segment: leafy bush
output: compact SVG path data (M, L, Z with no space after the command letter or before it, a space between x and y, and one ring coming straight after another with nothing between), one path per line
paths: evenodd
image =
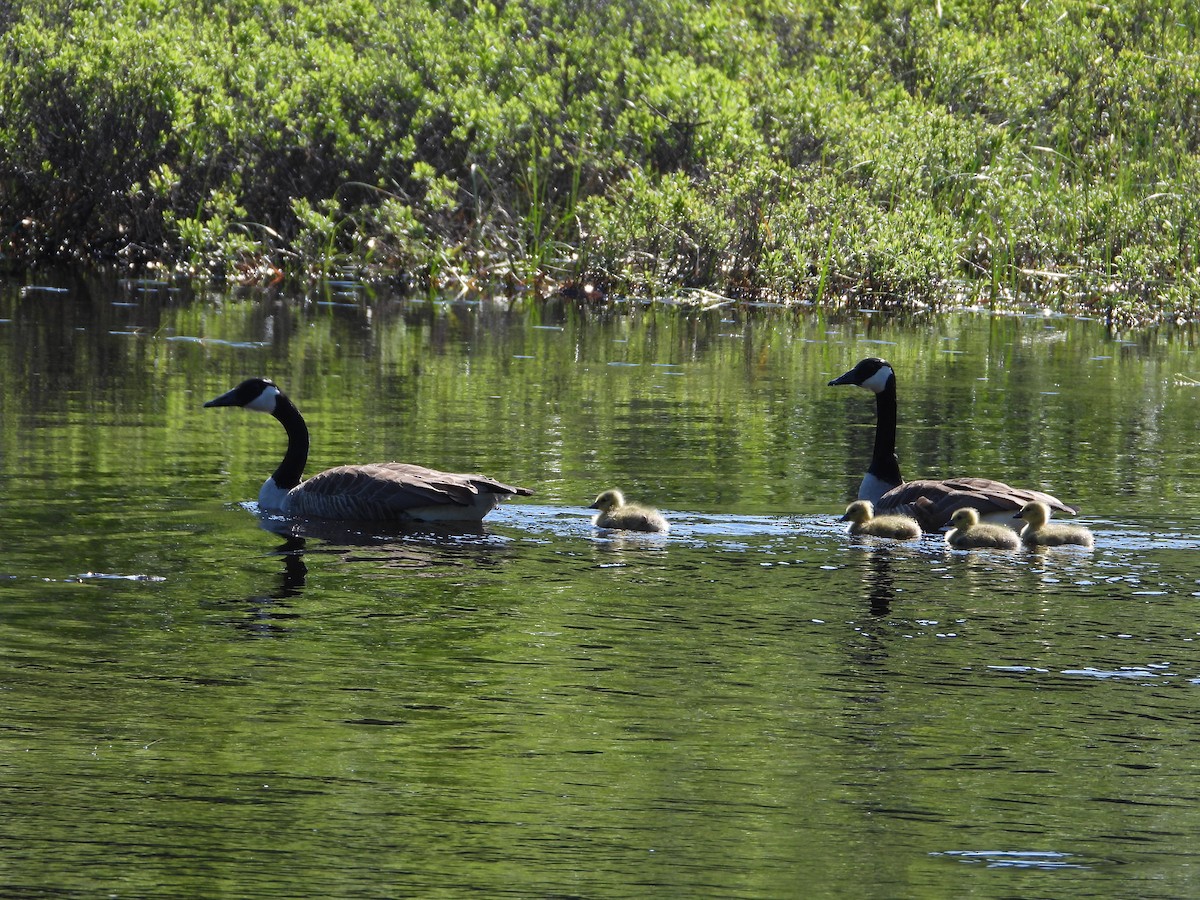
M436 4L421 0L208 0L186 4L160 0L14 0L0 18L0 252L11 268L55 258L122 260L229 278L323 277L347 269L428 289L548 290L591 282L613 291L701 288L730 294L824 301L863 294L930 300L973 293L999 300L1024 291L1109 308L1164 299L1174 313L1196 278L1200 213L1191 201L1200 173L1200 14L1183 0L1122 0L1115 4L876 0L853 6L810 0L731 2L552 0Z

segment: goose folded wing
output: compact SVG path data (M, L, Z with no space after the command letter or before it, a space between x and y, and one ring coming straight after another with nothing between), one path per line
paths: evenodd
M477 505L480 494L506 495L531 493L528 489L509 486L483 476L448 473L400 462L336 467L322 472L305 481L293 494L293 509L298 512L326 516L373 519L403 518L413 509L441 506L471 507Z
M1014 488L1002 482L981 478L964 477L941 480L927 480L908 482L886 493L876 506L889 512L910 515L918 520L925 531L936 531L947 527L955 510L964 507L975 507L983 517L990 514L1019 511L1026 502L1037 501L1043 502L1055 509L1072 514L1078 510L1066 505L1051 495L1031 489Z
M411 464L392 462L360 467L386 471L388 480L418 484L425 489L443 493L454 498L452 502L468 505L473 503L473 497L482 493L529 496L533 493L530 489L506 484L480 474L463 474L449 473Z

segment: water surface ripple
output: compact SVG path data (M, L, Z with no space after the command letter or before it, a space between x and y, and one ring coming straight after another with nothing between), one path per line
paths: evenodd
M1200 637L1200 490L1194 362L1189 334L1113 335L1087 320L955 314L904 321L867 313L705 312L630 305L613 310L410 302L357 290L327 298L147 293L138 283L67 281L51 290L0 289L0 689L6 709L0 728L0 880L9 896L497 897L1181 897L1197 895ZM984 474L1047 488L1080 505L1098 546L1037 552L951 552L936 535L905 543L848 537L838 519L870 455L874 408L867 393L824 387L861 356L885 353L902 374L900 455L908 475ZM200 406L248 374L272 375L294 396L313 428L312 471L336 463L397 458L492 475L536 490L472 530L346 526L260 517L252 498L282 452L283 432L267 417ZM596 531L586 504L609 485L662 509L673 525L668 536Z

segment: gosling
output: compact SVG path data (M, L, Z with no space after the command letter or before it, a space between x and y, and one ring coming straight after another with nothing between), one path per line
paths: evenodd
M848 530L850 535L865 535L900 540L914 539L921 537L921 529L916 520L903 515L889 515L875 516L873 504L866 500L856 500L849 505L841 521L851 523Z
M981 523L978 511L972 507L963 507L956 510L950 519L951 529L946 535L946 543L951 547L957 549L989 548L1000 549L1015 549L1020 545L1016 532L1006 526Z
M599 494L589 508L600 510L593 519L593 523L597 528L664 533L669 532L669 523L657 510L634 504L627 504L623 495L619 490L611 489Z
M1094 536L1086 527L1054 523L1050 523L1051 509L1044 503L1034 501L1025 504L1015 518L1023 519L1026 523L1019 534L1023 544L1028 547L1074 545L1090 548L1094 546Z

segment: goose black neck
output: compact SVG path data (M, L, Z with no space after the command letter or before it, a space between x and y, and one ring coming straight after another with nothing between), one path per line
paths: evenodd
M884 389L876 394L877 416L877 423L872 460L868 472L882 481L897 486L903 483L896 452L897 416L897 395L894 377L889 380Z
M276 399L276 404L272 414L284 427L288 436L287 449L282 461L272 476L276 485L282 489L289 490L301 482L309 448L309 433L305 422L297 407L281 392Z

